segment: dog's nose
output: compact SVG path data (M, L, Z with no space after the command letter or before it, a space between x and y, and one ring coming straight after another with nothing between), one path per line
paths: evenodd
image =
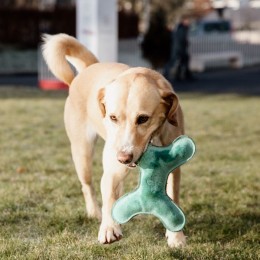
M119 162L123 164L127 164L131 162L133 159L133 155L132 153L128 153L120 151L120 152L117 153L117 158Z

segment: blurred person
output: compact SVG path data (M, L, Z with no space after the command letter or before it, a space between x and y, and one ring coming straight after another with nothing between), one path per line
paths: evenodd
M171 31L167 28L166 15L164 9L160 9L152 14L148 30L144 35L142 42L141 40L141 45L142 57L147 60L151 63L152 68L158 70L163 68L168 61L170 56L171 48Z
M180 21L172 33L172 41L171 56L168 62L165 67L164 75L168 80L172 80L172 71L173 73L173 79L176 80L186 79L190 80L194 79L194 78L189 68L190 55L189 54L189 46L188 35L189 31L190 21L189 17L185 15L183 15Z

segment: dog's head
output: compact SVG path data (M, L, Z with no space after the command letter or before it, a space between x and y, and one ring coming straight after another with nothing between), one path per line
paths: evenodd
M103 116L106 129L107 142L110 142L116 150L118 161L130 167L134 167L139 158L145 150L148 144L156 133L162 128L166 120L173 125L178 126L176 115L176 111L178 107L178 99L171 86L168 81L163 78L159 73L145 68L132 68L123 73L112 82L100 90L98 97L99 105Z

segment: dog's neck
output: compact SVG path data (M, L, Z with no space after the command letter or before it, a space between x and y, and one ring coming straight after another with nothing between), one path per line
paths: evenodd
M153 144L155 146L162 146L162 144L161 139L159 135L157 135L153 136L153 138L151 140L151 144Z
M170 144L174 139L178 137L178 135L172 137L173 128L177 128L176 127L172 125L166 121L165 121L158 130L158 131L155 132L151 140L151 143L156 146L166 146Z

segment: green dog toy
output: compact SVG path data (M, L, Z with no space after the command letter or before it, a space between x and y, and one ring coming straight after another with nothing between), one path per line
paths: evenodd
M130 219L139 214L151 214L159 218L165 227L167 229L171 231L178 231L182 230L185 224L185 217L181 209L170 199L166 193L166 187L168 176L173 170L185 163L192 158L195 152L195 144L188 136L180 136L167 147L158 147L149 145L147 149L138 162L138 166L140 170L140 176L139 185L137 189L125 195L117 200L114 205L112 211L113 218L118 224L123 224L129 221Z

